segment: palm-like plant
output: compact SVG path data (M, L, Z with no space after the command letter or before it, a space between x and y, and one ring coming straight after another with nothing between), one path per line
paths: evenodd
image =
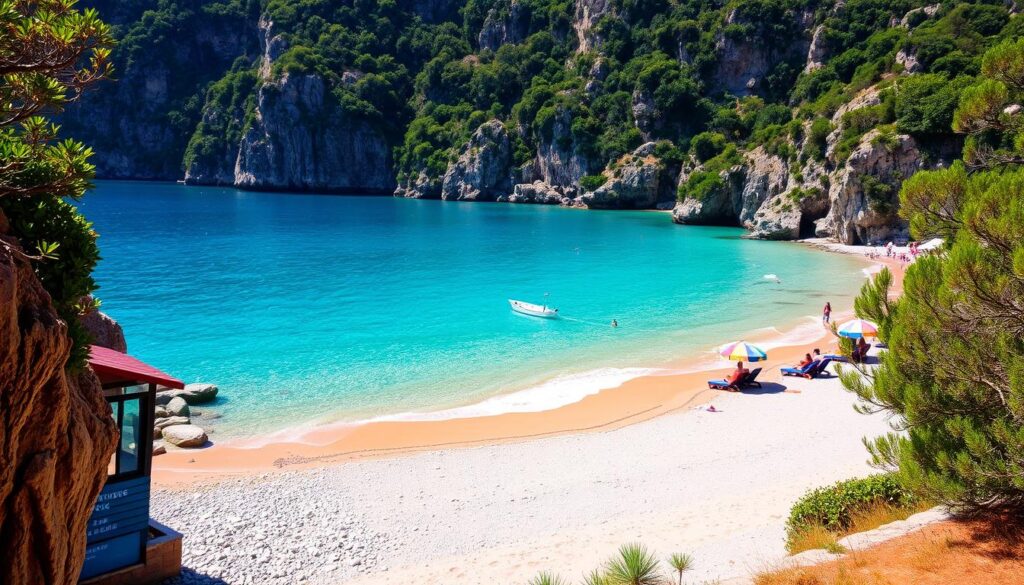
M529 585L569 585L569 583L559 575L549 572L541 572L529 581Z
M661 580L660 572L658 567L659 561L641 543L624 544L619 550L619 554L608 562L606 569L606 573L609 583L613 585L658 585Z
M678 575L678 585L682 585L682 575L693 568L693 559L691 555L684 553L673 553L668 559L669 564Z
M583 585L609 585L609 580L605 573L599 570L595 569L588 574L584 575L583 581Z

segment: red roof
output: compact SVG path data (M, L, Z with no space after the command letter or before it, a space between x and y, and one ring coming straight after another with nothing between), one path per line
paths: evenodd
M90 348L89 364L100 378L102 382L145 382L158 384L172 388L181 389L185 387L183 382L127 354L92 344Z

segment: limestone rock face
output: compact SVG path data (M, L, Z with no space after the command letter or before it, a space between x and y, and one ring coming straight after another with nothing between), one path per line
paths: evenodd
M827 45L823 36L824 30L824 26L820 25L815 29L807 54L807 59L804 70L806 74L818 70L824 66L824 61L828 53Z
M492 201L502 195L507 195L512 189L510 170L512 161L511 145L508 134L501 122L497 120L491 120L478 128L470 139L463 147L459 158L450 165L444 177L441 190L442 200Z
M99 84L86 101L74 102L60 118L65 134L83 139L97 151L91 161L96 164L98 176L107 179L175 180L181 178L181 161L191 133L199 119L188 119L189 131L183 132L168 121L168 111L182 111L180 92L182 88L200 88L221 78L239 57L256 58L260 49L257 24L249 13L213 13L202 10L203 2L185 0L175 3L189 13L182 21L174 21L175 34L149 39L155 44L133 53L130 59L118 57L116 83ZM105 22L120 24L126 31L142 18L142 11L156 7L156 2L126 2L122 0L90 0L85 6L95 7Z
M550 138L544 137L539 144L534 166L537 179L555 187L574 187L584 175L592 174L592 163L575 143L572 132L572 115L568 109L559 106L554 116Z
M903 66L905 72L909 74L914 74L920 72L922 69L922 65L920 64L914 51L905 49L900 49L895 56L895 62Z
M720 173L724 188L716 190L703 199L687 197L676 203L673 209L672 216L674 222L681 224L736 225L738 215L742 207L742 194L746 179L746 166L738 165ZM680 185L684 184L691 173L684 170L680 175L679 181Z
M672 173L653 153L655 143L651 142L641 146L630 155L621 159L621 165L613 171L605 171L606 175L612 175L607 182L594 191L583 194L579 199L582 204L590 208L615 209L651 209L664 199L672 199L674 183Z
M366 122L347 115L331 98L322 78L317 75L291 75L286 73L279 80L266 82L259 88L254 123L242 137L234 172L235 186L256 189L288 189L299 190L392 192L395 187L391 174L390 149L386 138Z
M398 185L393 196L420 199L439 199L441 196L443 177L429 177L426 172L421 171L416 178L410 182Z
M576 0L573 27L576 33L578 41L578 52L586 52L598 48L602 40L592 29L601 18L613 11L613 4L611 0Z
M496 50L505 44L519 43L528 35L529 15L520 2L512 0L509 6L507 15L502 16L495 7L489 11L478 37L478 42L481 49Z
M715 49L717 61L714 77L715 83L718 88L738 96L752 95L758 92L763 78L778 64L808 55L811 35L807 29L814 16L809 12L794 14L793 30L795 35L785 43L776 46L774 40L759 31L759 22L748 22L739 9L733 9L726 17L725 25L745 25L753 32L740 38L721 32L716 40Z
M900 183L922 167L922 159L916 141L909 135L897 135L887 138L874 129L865 135L843 166L833 174L829 195L830 207L828 214L817 226L816 234L820 237L829 237L844 243L854 244L885 240L906 234L906 224L895 215Z
M94 344L121 352L127 352L127 345L122 328L115 320L108 315L98 310L91 310L80 317L80 322L92 336Z
M168 426L163 429L162 437L165 442L183 448L190 448L201 447L206 443L208 439L207 435L203 429L197 426L189 424L182 424L180 425Z
M532 183L521 183L514 186L512 194L504 197L498 197L497 201L515 203L558 204L562 204L566 205L570 204L570 200L562 190L553 187L541 181L536 181Z
M97 377L88 368L74 375L64 368L72 346L66 328L28 262L18 252L18 242L0 232L0 404L4 405L0 422L0 542L0 582L14 584L33 583L75 584L84 558L86 525L97 495L107 475L107 464L117 442L117 432ZM0 213L0 226L6 225Z

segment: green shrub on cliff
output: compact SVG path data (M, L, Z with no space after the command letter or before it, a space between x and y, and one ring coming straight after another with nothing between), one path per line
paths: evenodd
M77 320L83 298L97 288L90 275L99 257L92 227L66 199L79 199L89 187L94 168L89 162L92 151L81 143L59 137L59 128L37 114L58 111L94 83L109 76L112 71L109 59L112 38L108 27L93 10L78 12L69 0L42 0L32 3L7 3L0 12L0 159L0 211L9 219L10 233L19 239L60 316L67 322L69 335L74 342L68 364L73 367L83 364L88 355L88 336Z

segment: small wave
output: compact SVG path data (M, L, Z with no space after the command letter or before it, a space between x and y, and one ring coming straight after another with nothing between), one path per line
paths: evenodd
M411 412L382 416L361 422L410 421L431 421L490 416L502 414L537 412L556 409L582 400L601 391L619 386L628 381L643 376L659 373L659 368L601 368L583 373L560 376L536 386L523 390L488 398L474 404L429 412Z

